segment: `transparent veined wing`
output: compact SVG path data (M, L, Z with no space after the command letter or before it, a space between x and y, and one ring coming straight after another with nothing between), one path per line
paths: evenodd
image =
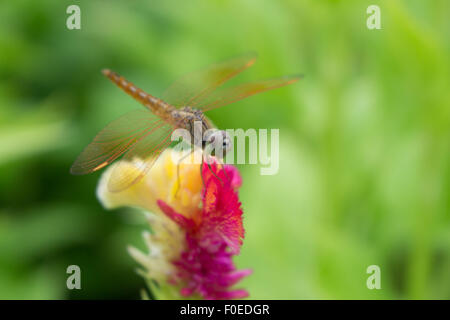
M141 140L136 143L125 153L120 162L118 162L112 170L112 172L108 182L108 189L112 192L118 192L126 189L138 182L146 175L162 152L172 143L171 139L171 135L173 131L173 127L165 123L161 123L154 132L148 132Z
M291 76L287 76L271 79L255 81L215 91L196 105L196 108L204 112L213 109L230 104L255 94L267 91L291 84L302 78L302 75L293 75Z
M210 66L202 70L188 74L173 83L164 93L162 97L162 100L176 107L181 107L185 106L196 107L197 103L202 100L222 84L252 65L256 61L257 55L253 52L247 53Z
M71 174L85 174L93 172L102 168L108 165L121 156L128 153L130 149L136 149L140 142L147 139L147 137L157 133L154 139L161 138L161 135L167 134L168 130L173 128L162 120L150 112L145 110L136 110L128 113L113 121L100 131L89 145L85 148L72 165L71 170Z

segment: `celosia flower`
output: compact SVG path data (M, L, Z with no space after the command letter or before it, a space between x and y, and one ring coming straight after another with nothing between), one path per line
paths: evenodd
M160 293L159 298L174 298L178 296L209 299L227 299L242 298L248 295L247 291L231 288L240 280L251 272L250 270L236 270L231 257L239 253L244 235L241 205L239 201L237 191L242 181L237 169L229 165L223 165L213 162L209 168L205 162L200 170L199 164L192 163L193 155L181 161L181 153L171 150L165 150L143 180L123 191L114 193L108 192L107 185L113 168L108 169L102 176L97 191L99 199L106 208L115 208L121 206L136 206L150 212L147 216L153 232L144 235L149 252L145 253L130 247L130 253L145 269L141 272L151 285L156 280ZM142 165L141 160L136 160L127 166L122 166L125 170L133 170L137 166Z

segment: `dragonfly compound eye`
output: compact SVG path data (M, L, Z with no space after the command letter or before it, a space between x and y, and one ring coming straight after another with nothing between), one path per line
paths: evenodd
M222 145L221 144L222 149L224 152L225 153L232 147L231 140L227 131L221 130L223 131L219 131L220 137L219 141L221 141Z

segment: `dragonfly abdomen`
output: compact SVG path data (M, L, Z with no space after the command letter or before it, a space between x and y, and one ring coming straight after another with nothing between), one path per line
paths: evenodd
M159 99L147 93L133 84L132 82L128 81L122 76L108 69L105 69L101 72L125 92L130 95L161 118L166 119L170 113L174 108L170 105Z

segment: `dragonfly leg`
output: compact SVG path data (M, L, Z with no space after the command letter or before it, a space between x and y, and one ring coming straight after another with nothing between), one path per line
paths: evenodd
M205 186L205 182L203 176L203 172L202 167L203 169L204 158L202 154L202 159L200 167L200 175L202 180L202 184L204 188Z
M224 184L221 178L216 175L212 169L210 164L208 162L207 164L209 169L212 174L221 182L222 186L224 185Z
M179 169L180 171L180 165L183 160L193 153L193 151L192 151L187 154L183 156L178 160L177 165L177 186L174 197L176 198L181 185L180 174Z
M224 185L224 184L221 178L217 176L215 172L212 169L211 165L208 160L206 163L207 163L208 168L213 175L221 182L222 186ZM202 159L202 164L201 169L203 166L203 156ZM205 185L204 183L203 176L202 177L203 185ZM202 175L202 170L201 173Z

